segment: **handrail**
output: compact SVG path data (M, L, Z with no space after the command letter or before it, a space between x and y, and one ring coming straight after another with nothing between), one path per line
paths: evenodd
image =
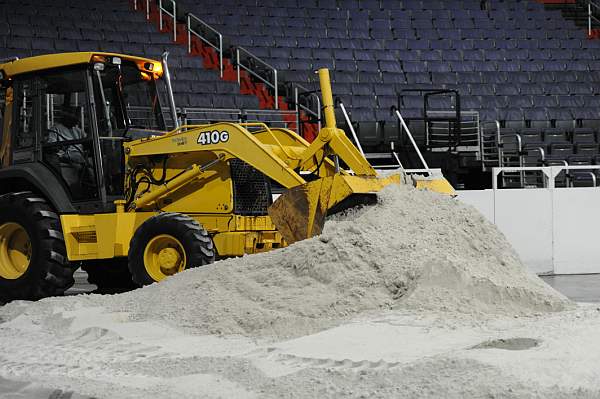
M238 84L241 84L241 69L243 69L250 74L264 83L268 86L274 89L275 109L279 109L278 92L278 73L277 69L272 66L261 59L246 49L242 47L236 47L236 60L237 76ZM251 58L273 72L273 80L272 82L268 80L257 72L253 70L250 66L243 65L241 61L240 53L242 53L248 57Z
M146 6L145 8L146 18L148 21L150 18L150 0L145 0ZM134 0L134 10L137 11L138 11L138 1L144 1L142 0Z
M321 131L321 100L319 96L313 91L312 91L298 83L293 83L294 93L294 101L295 107L297 114L297 126L300 126L300 110L304 111L316 118L318 126L318 130ZM300 96L309 96L315 99L317 104L317 110L315 111L309 107L304 105L300 102ZM302 93L299 91L302 90Z
M411 142L419 157L421 162L426 170L430 169L422 154L417 145L410 131L398 109L395 109L394 111L399 120L401 124L408 136Z
M580 173L590 174L594 174L592 178L595 187L599 187L596 184L596 175L592 171L600 171L600 165L568 165L566 161L564 161L564 165L545 166L523 167L525 166L515 167L500 167L492 169L492 187L495 191L499 188L497 182L499 174L506 172L518 172L537 171L542 172L548 181L544 184L544 188L555 189L555 179L563 170L567 173L571 170L580 170Z
M255 117L265 116L265 117L281 115L282 116L287 115L291 116L296 114L296 111L274 110L266 110L262 109L252 110L253 109L216 108L186 107L182 109L184 124L188 124L188 119L194 121L210 121L213 119L198 117L193 117L194 114L221 114L225 115L236 116L235 121L240 122L265 122L273 125L280 124L289 129L289 124L292 123L285 120L260 120ZM232 121L235 119L225 119L225 118L220 121ZM191 113L192 117L188 117Z
M594 15L594 11L600 11L600 6L597 4L593 2L588 0L587 4L588 6L588 35L591 36L592 34L592 20L596 21L596 22L600 23L600 19ZM594 10L591 8L594 7Z
M169 16L173 17L173 41L175 42L177 39L177 20L176 22L177 8L175 0L167 0L171 2L172 10L172 15L168 10L164 8L162 4L164 0L159 0L159 27L161 32L163 28L163 12Z
M192 34L217 51L219 56L219 63L220 77L223 78L224 69L223 66L223 35L218 31L202 20L191 13L188 13L186 18L187 22L186 23L188 47L188 54L192 52L192 45L191 38ZM200 24L205 28L212 32L217 36L218 40L218 44L213 44L209 39L205 37L201 34L193 29L191 23L192 19L196 22Z
M365 154L363 150L359 140L348 114L342 101L339 102L340 109L341 109L344 116L346 122L353 137L357 147L361 154L364 156Z

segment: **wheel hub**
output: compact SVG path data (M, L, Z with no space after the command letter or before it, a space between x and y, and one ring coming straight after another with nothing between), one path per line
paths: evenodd
M30 237L24 228L19 224L10 222L0 225L0 277L7 279L16 279L22 276L28 269L32 255L32 249Z
M168 235L159 235L148 242L144 252L144 264L149 275L156 281L160 281L168 276L172 275L185 269L186 263L185 251L183 245L175 237Z

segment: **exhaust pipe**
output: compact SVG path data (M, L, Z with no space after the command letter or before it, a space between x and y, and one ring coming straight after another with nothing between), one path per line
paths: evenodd
M168 95L169 106L174 124L174 130L180 127L179 119L177 114L175 101L173 93L171 80L170 73L168 66L168 60L169 52L165 51L161 57L161 62L166 83L167 87Z

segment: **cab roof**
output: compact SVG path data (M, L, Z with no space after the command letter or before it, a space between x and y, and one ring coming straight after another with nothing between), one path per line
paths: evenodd
M160 67L160 62L155 60L139 57L115 53L97 52L72 52L68 53L62 53L42 55L15 60L0 64L0 71L3 71L5 79L13 77L22 74L81 64L87 64L91 63L94 56L115 57L135 62L142 70L146 69L142 66L148 63L155 65L158 64Z

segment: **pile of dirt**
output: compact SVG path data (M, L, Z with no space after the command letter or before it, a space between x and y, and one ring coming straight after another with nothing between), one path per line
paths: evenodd
M212 265L183 272L158 284L128 293L109 297L90 296L88 300L113 310L128 312L134 320L148 319L161 320L196 334L240 334L253 337L285 337L300 336L327 328L360 313L390 309L428 310L478 315L483 314L524 315L548 311L560 311L572 306L571 302L527 271L503 235L473 208L447 196L403 186L391 186L380 192L378 205L348 211L329 220L322 235L267 253L220 261Z

